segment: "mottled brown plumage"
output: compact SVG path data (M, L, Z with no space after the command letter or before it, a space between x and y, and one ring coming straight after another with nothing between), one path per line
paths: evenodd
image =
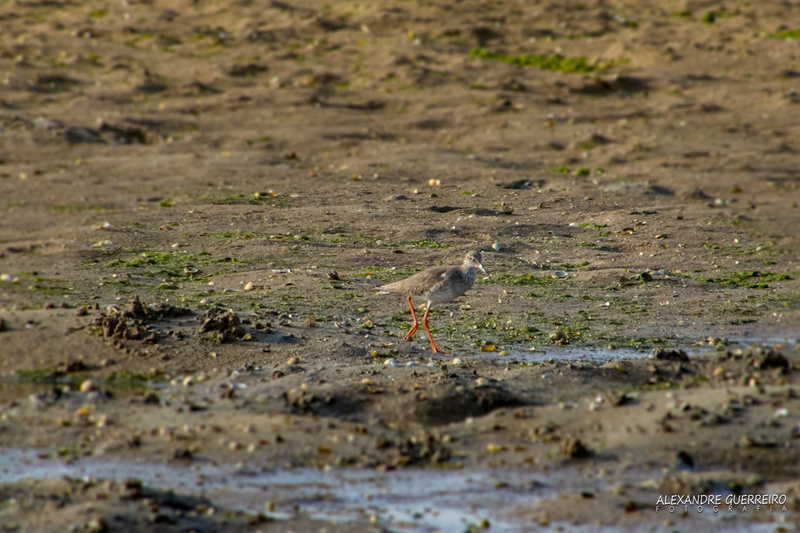
M431 267L408 278L379 287L382 292L388 292L406 295L413 321L411 327L404 338L409 341L417 331L418 323L410 297L420 297L426 300L427 304L422 323L428 335L434 353L445 353L438 350L427 325L427 318L430 307L434 304L449 302L466 293L473 286L477 270L481 271L488 276L484 268L481 264L481 254L477 251L473 251L466 254L463 262L460 266L448 267Z

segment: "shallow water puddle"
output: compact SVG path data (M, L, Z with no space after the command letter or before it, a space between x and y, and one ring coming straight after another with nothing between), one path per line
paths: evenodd
M500 362L509 363L513 362L524 363L557 361L581 362L598 364L627 359L639 359L651 357L653 349L635 348L615 348L586 346L582 347L565 346L567 347L551 347L543 349L538 348L534 351L509 349L505 355L501 356L494 352L484 353L480 356ZM797 350L800 345L800 340L788 335L784 337L728 337L725 349L744 349L751 345L771 346L778 350L786 350L790 352ZM716 351L715 347L707 344L699 345L693 345L683 344L676 347L665 347L665 349L682 349L688 354L705 354Z
M532 524L522 524L513 516L520 510L561 493L580 491L601 491L620 483L635 485L659 475L657 471L627 470L599 479L572 469L546 473L515 470L439 471L414 470L383 472L356 470L336 470L324 471L312 469L279 470L239 468L197 464L187 467L148 463L126 463L86 458L69 464L44 456L41 452L8 449L0 451L0 480L4 482L63 477L123 480L135 477L151 487L205 496L219 506L257 513L264 512L266 502L274 502L274 510L267 514L276 518L285 518L299 512L321 519L344 521L375 516L380 526L411 533L432 531L461 532L469 525L488 519L493 532L519 531ZM570 526L569 530L617 532L625 529L592 525L583 527ZM741 531L771 531L775 524L742 524ZM738 524L727 523L726 531L738 530Z
M0 451L0 480L11 482L29 478L88 477L119 480L136 477L152 487L205 495L218 505L254 512L263 512L265 503L274 501L275 509L270 515L280 518L299 511L315 517L344 521L376 515L380 525L410 532L438 530L462 532L468 524L488 519L494 531L517 531L520 525L502 517L501 512L530 505L563 491L605 489L606 482L585 479L578 473L569 471L547 474L502 470L460 471L424 471L416 470L384 472L357 470L338 470L324 471L311 469L279 470L236 469L229 466L196 465L183 467L159 464L114 462L87 458L68 464L50 458L40 459L35 451L10 450ZM631 482L641 482L646 476L641 472L623 474Z
M552 360L559 361L594 363L602 364L611 361L626 359L639 359L649 357L652 351L629 348L612 349L601 347L565 347L561 348L551 348L544 350L529 351L521 350L507 350L505 355L501 356L497 354L488 353L485 355L499 362L510 362L514 361L522 363L545 362Z

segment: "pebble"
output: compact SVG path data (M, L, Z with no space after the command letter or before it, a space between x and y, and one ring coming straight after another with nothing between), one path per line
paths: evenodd
M489 443L486 447L486 452L490 454L494 454L499 452L502 451L502 446L493 443Z
M90 379L86 379L88 380L83 381L80 386L80 391L86 393L92 391L95 387L93 381Z
M496 242L492 244L492 248L496 251L500 251L501 250L501 246L499 242Z
M458 365L462 364L462 360L459 358L457 357L453 359L452 362L453 365Z
M407 368L408 367L419 366L419 364L415 361L410 361L406 363Z
M384 365L394 366L395 367L399 366L397 362L394 358L391 358L384 361Z
M192 376L187 376L183 378L182 383L183 386L187 387L191 386L194 382L194 377Z
M253 290L254 286L253 282L251 281L244 285L244 291L248 291Z
M105 533L109 531L109 525L101 518L97 517L89 520L86 524L84 529L89 532L94 533Z
M295 357L292 357L288 359L286 363L288 365L294 365L299 364L299 358Z

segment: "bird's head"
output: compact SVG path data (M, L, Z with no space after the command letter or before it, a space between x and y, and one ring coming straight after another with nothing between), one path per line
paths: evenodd
M483 272L488 278L489 276L481 263L482 257L480 251L475 250L467 253L464 259L464 265L469 268L476 268Z

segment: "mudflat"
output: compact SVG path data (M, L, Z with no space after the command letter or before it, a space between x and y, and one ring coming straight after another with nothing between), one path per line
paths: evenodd
M800 207L800 22L791 3L678 1L490 2L471 1L266 2L5 2L0 7L0 462L0 522L7 531L189 531L532 530L546 526L668 531L795 528L800 510ZM249 473L387 474L381 505L356 504L331 489L325 514L317 512L320 499L272 489L259 510L188 487L136 479L136 465L163 465L166 472L218 467ZM468 250L480 250L487 273L458 301L432 308L429 325L444 356L432 353L424 335L404 341L412 317L402 296L377 294L376 288L436 265L458 265ZM511 476L463 497L447 516L417 500L407 521L387 510L397 472L406 472L422 486L448 478L459 495L467 475ZM691 495L785 495L781 509L722 512L656 509L660 497ZM131 464L124 477L47 476L35 464L55 459L68 465ZM32 453L30 480L6 470L21 452Z

